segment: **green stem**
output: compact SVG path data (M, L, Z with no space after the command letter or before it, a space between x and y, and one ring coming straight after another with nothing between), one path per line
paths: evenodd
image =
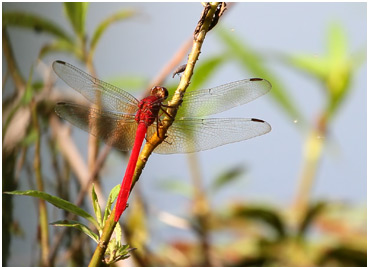
M197 27L199 30L197 35L195 35L192 50L189 56L186 68L174 96L169 104L178 107L189 84L192 76L195 64L199 56L203 42L211 24L213 21L214 15L219 3L211 3L204 20L200 20ZM137 181L144 167L147 160L156 146L162 142L166 132L174 120L177 108L170 108L167 112L174 117L167 118L165 122L167 123L160 130L160 135L154 135L145 145L138 160L133 177L132 189ZM106 249L107 245L114 230L116 223L113 219L115 212L115 206L114 209L110 215L103 230L102 236L90 262L89 266L98 266L102 262Z
M39 212L40 216L39 216L41 235L41 266L50 266L48 257L49 253L49 245L48 224L48 220L46 204L45 200L39 199ZM37 189L40 191L44 191L43 180L41 170L41 155L40 151L41 139L41 133L39 124L37 116L37 104L33 102L31 106L33 126L37 133L37 137L35 145L35 149L34 166L36 178Z
M103 260L106 249L110 240L112 234L117 223L117 222L114 221L115 211L115 206L114 208L106 222L103 231L96 249L93 255L89 264L89 267L95 267L100 266Z
M324 112L319 119L317 124L311 131L305 143L303 166L302 171L299 188L295 202L293 206L294 208L294 214L295 222L298 226L304 217L308 209L310 197L316 175L324 144L325 141L327 118Z
M139 178L142 172L149 157L153 151L164 139L166 132L173 122L178 108L181 102L187 88L190 83L194 68L200 54L202 45L210 26L213 21L214 15L219 3L212 3L203 21L199 21L197 28L199 29L198 33L194 37L193 44L191 52L189 55L186 68L181 78L181 80L173 97L173 99L167 103L172 107L167 109L167 113L172 116L170 117L166 116L162 128L159 129L160 135L157 134L152 136L143 148L139 157L133 177L133 181L131 191Z

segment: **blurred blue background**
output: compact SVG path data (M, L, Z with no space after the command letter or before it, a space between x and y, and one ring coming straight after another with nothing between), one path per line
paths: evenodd
M267 67L274 72L285 86L290 97L311 125L316 119L317 113L324 104L324 93L320 83L278 61L277 53L310 54L318 57L326 55L327 43L326 38L330 23L339 23L348 37L348 51L352 53L366 46L367 20L366 3L237 3L229 9L218 26L240 37L267 59ZM292 120L266 95L244 106L238 107L216 116L221 117L251 117L263 119L273 126L269 134L248 141L227 145L198 154L201 170L205 185L210 183L220 172L237 165L246 166L246 172L240 179L218 193L211 201L212 208L221 207L235 200L249 201L289 208L294 201L302 166L303 141L307 138L299 129L299 119ZM203 7L198 3L90 3L87 19L87 32L91 33L98 23L118 9L131 8L139 11L140 15L111 27L103 36L97 48L94 62L98 78L109 82L119 76L129 76L143 78L142 87L158 74L161 69L173 56L181 45L191 37ZM365 61L354 74L349 94L330 126L329 133L313 190L312 199L337 200L361 207L366 205L366 139L367 135L366 102L367 69ZM154 212L166 211L181 217L186 217L190 201L186 197L170 193L161 187L168 180L190 182L189 164L186 155L162 155L152 154L143 172L137 186ZM16 238L12 243L12 254L9 266L25 266L35 254L31 247L35 240L35 208L28 197L15 197L15 215L25 232L24 238ZM9 33L17 61L24 76L28 77L30 66L36 62L40 46L52 38L46 35L14 28ZM61 3L3 3L3 12L19 10L35 13L54 21L73 31L63 15ZM112 152L101 175L106 196L114 185L120 183L125 171L126 161L117 152ZM193 236L186 231L163 225L153 212L151 230L151 244L156 246L175 237ZM246 74L235 64L226 64L206 84L206 88L254 76ZM199 61L224 49L215 30L211 31L205 39ZM73 135L85 159L87 155L87 134L74 128ZM50 65L55 60L64 60L82 68L82 64L61 54L57 59L54 55L46 57L46 64ZM23 171L19 188L25 190L30 188L26 175ZM178 82L178 78L168 78L163 86ZM72 91L59 79L57 84L66 91ZM3 98L12 86L8 82L3 92ZM3 57L3 77L6 70L6 63ZM142 91L135 91L134 95L140 98ZM47 185L53 185L53 180L49 178ZM48 172L46 163L44 171L46 178ZM50 221L57 220L51 213ZM257 76L267 79L262 73Z

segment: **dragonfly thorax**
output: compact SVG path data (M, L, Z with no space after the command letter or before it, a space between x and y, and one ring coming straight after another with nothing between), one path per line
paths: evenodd
M145 123L147 127L148 126L150 125L157 119L161 104L162 99L157 97L158 96L151 95L141 100L138 105L139 108L136 114L135 119L137 123Z

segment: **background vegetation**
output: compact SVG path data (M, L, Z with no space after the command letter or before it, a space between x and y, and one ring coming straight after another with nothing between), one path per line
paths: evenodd
M130 259L123 261L132 265L153 266L366 266L366 204L352 204L336 199L312 199L314 187L325 177L318 177L324 156L335 159L339 146L335 141L334 124L345 104L350 102L350 93L358 73L366 63L366 44L354 49L350 48L350 39L339 21L321 27L327 28L325 40L326 51L318 56L309 51L297 54L286 51L277 52L270 43L262 53L249 44L259 35L244 37L223 24L223 19L211 33L216 39L207 39L191 83L191 89L206 88L225 66L235 66L244 77L262 77L268 79L273 86L268 103L273 114L281 115L301 136L301 163L290 169L297 172L295 180L297 189L291 188L295 198L286 206L266 199L263 203L232 199L240 181L245 180L251 169L242 162L234 163L229 167L224 167L208 180L201 173L207 168L200 154L186 156L175 163L179 173L166 178L159 170L145 169L122 221L122 243L136 249L129 252L125 246L122 256L131 255ZM78 131L59 119L54 112L55 103L61 101L84 102L81 98L59 87L50 67L53 60L66 58L85 66L87 71L97 77L95 57L99 47L104 48L104 37L112 26L122 27L121 34L132 31L150 11L125 7L120 10L113 9L110 16L95 23L93 30L87 23L93 4L69 3L63 5L63 13L70 25L61 25L47 17L10 9L3 11L3 191L32 189L49 193L71 202L88 212L98 212L94 202L98 198L103 209L112 186L120 182L128 155L114 152L94 139L78 141ZM87 264L95 247L95 242L85 235L86 229L96 230L85 221L76 229L53 227L48 224L60 219L71 219L75 217L34 198L23 198L3 194L3 265L22 266L52 265L69 266L83 266ZM158 67L147 55L138 35L136 39L127 39L127 43L138 44L137 58L141 52L147 63L160 70L149 79L145 74L111 77L108 81L125 89L141 89L148 89L153 84L163 84L177 65L175 59L186 59L189 42L178 45L178 50ZM311 109L307 112L299 106L289 90L299 84L284 80L270 67L272 62L300 75L297 79L315 81L324 99L319 107L314 104L307 104ZM34 63L26 74L21 70L23 51L17 49L19 45L12 42L11 33L20 29L28 38L23 42L34 42L41 35L48 35L48 41L38 45L38 56L34 55ZM169 211L151 203L159 197L145 195L142 185L154 178L161 183L149 192L167 193L164 203L176 204L179 196L186 200L186 206L179 207L180 211ZM198 3L198 10L184 21L174 23L195 26L202 8ZM262 137L258 146L264 159L276 162L271 148L262 148ZM105 173L103 168L111 165L120 166L121 174L115 177ZM285 144L286 152L294 149L286 136L283 141L271 139L272 144ZM347 178L347 185L354 184L364 185L365 178ZM173 156L164 156L152 164L163 169L165 162ZM267 181L284 181L278 168ZM152 43L159 50L157 43L165 42L171 35L163 35ZM225 17L230 16L243 4L235 4L226 12ZM177 84L176 80L167 80L164 85L173 91ZM235 156L253 154L236 148L232 152ZM14 204L17 199L23 209L21 214L17 214ZM128 52L118 46L114 52L118 56ZM16 249L10 247L17 240L25 243ZM271 122L273 131L279 132L279 125ZM267 160L258 167L270 169ZM192 32L185 32L181 40L188 38ZM352 140L357 138L356 130L352 130ZM343 166L349 166L356 162L347 161ZM356 141L365 148L366 141ZM296 160L290 160L285 166L294 164ZM264 113L262 118L268 121L268 114ZM365 93L365 84L358 88ZM217 50L211 49L217 42Z

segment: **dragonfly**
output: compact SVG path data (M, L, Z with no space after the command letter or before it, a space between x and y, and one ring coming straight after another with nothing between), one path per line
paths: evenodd
M148 139L159 132L165 118L167 105L165 101L169 94L165 87L156 86L152 88L149 96L139 100L126 91L93 77L74 66L63 61L55 61L52 66L56 74L69 86L77 91L93 104L98 106L89 107L71 103L61 102L56 105L55 110L58 115L72 124L103 140L107 144L123 151L132 150L117 200L114 220L117 222L127 206L131 188L133 175L144 139ZM271 132L271 126L265 121L254 118L205 118L207 116L219 113L240 105L245 104L267 93L273 87L267 80L259 78L252 78L233 82L212 88L192 91L185 94L175 119L172 124L166 132L164 141L155 148L154 153L164 154L185 153L191 153L210 149L227 144L242 141Z

